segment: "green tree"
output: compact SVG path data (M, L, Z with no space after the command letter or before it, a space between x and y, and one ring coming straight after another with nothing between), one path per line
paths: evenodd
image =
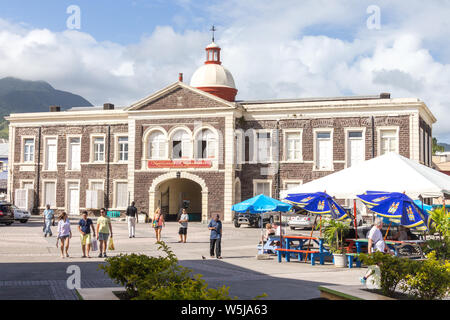
M432 138L432 154L435 155L437 151L438 152L444 152L444 147L439 145L438 144L437 140L436 138Z

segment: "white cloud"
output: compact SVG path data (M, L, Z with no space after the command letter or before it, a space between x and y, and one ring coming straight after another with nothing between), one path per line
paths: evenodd
M332 2L328 0L244 1L235 0L217 3L203 9L209 14L207 21L214 21L218 24L217 42L222 46L222 63L232 72L239 90L238 99L256 99L375 94L382 92L391 92L393 97L417 97L426 102L439 121L433 127L438 138L450 141L450 130L445 122L450 102L450 45L447 40L450 35L449 21L450 7L448 1L424 2L419 0L403 1L376 1L381 9L381 30L369 30L366 26L367 15L366 8L374 1L358 1ZM33 29L26 25L16 25L0 19L0 76L12 76L35 80L46 80L57 88L80 94L95 104L101 104L107 101L120 105L131 103L177 80L179 71L184 73L186 82L204 59L204 48L210 38L207 28L201 32L187 29L179 34L171 26L161 26L135 44L125 46L117 43L98 41L89 34L77 31L52 32L44 29ZM189 14L187 19L178 13L172 20L178 25L189 25L190 20L206 20L204 16L195 16L195 2L182 0L183 6Z

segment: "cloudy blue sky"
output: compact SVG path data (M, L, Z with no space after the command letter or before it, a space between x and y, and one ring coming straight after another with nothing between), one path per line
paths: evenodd
M425 1L301 0L268 1L258 0L197 1L189 0L164 1L160 0L109 1L103 0L66 1L62 0L18 0L12 1L0 0L0 77L11 76L33 80L46 80L56 88L80 94L95 104L110 102L120 105L129 104L177 80L178 73L183 72L187 83L197 67L203 63L204 49L211 37L209 29L214 23L217 27L216 41L222 46L222 63L232 72L239 91L237 99L258 99L377 94L381 92L391 92L392 97L416 97L426 102L439 121L434 125L434 134L439 140L450 142L449 110L450 100L450 0ZM69 29L66 21L72 16L66 11L71 4L80 8L80 29ZM380 28L368 27L368 21L373 23L374 6L379 9Z

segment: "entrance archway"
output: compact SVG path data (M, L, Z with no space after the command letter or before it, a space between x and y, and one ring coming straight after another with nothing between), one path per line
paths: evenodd
M207 221L208 217L208 189L203 179L195 175L184 172L180 172L179 178L176 172L171 172L162 175L153 180L152 184L149 190L149 210L152 214L159 206L166 215L168 221L175 220L180 210L184 205L188 205L188 211L191 221Z

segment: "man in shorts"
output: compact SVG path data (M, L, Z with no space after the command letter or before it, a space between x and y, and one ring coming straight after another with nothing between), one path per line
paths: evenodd
M178 221L180 225L179 231L180 239L179 243L186 243L187 234L188 222L188 215L185 208L183 208L180 217L179 221Z
M100 211L101 216L97 219L97 240L99 240L99 249L100 253L99 253L98 257L107 257L106 253L107 247L107 243L109 236L113 237L111 222L110 218L106 215L106 209L102 208Z
M86 257L90 258L91 241L92 241L90 232L92 228L94 238L95 236L95 229L93 223L93 221L89 218L88 217L88 213L87 211L83 211L82 215L82 219L80 219L78 227L80 234L82 250L83 253L82 258Z

